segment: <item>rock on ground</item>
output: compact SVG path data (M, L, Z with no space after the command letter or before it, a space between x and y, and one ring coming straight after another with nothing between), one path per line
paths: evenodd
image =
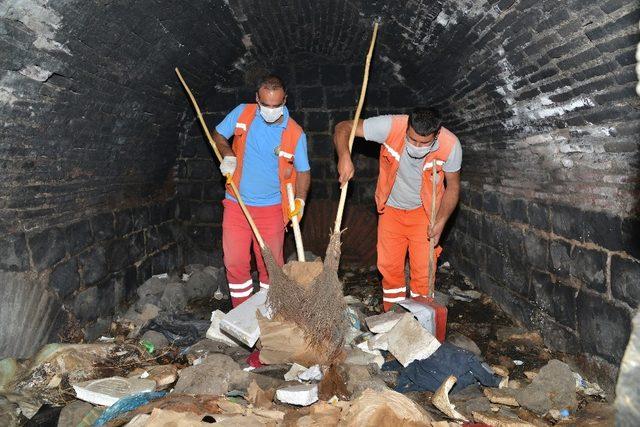
M219 287L219 283L223 275L218 269L208 267L201 271L194 271L184 285L186 294L188 299L203 298L212 296Z
M465 349L478 356L481 356L481 350L474 341L464 335L459 333L455 332L448 335L447 341L456 346Z
M175 312L183 310L187 306L188 300L184 287L181 283L168 283L166 286L161 298L160 303L160 307L171 312Z
M540 370L538 374L532 381L530 385L523 389L517 390L516 396L520 405L542 416L551 409L555 409L559 410L566 409L573 410L577 407L575 379L571 370L568 365L558 360L552 360Z
M231 390L246 390L249 384L249 377L248 373L240 369L240 366L230 357L223 354L210 354L204 359L203 363L183 369L179 374L179 378L174 389L175 392L191 394L199 394L222 395Z
M147 330L141 338L141 339L149 342L153 344L156 350L158 350L168 346L169 342L165 336L161 333L153 330Z

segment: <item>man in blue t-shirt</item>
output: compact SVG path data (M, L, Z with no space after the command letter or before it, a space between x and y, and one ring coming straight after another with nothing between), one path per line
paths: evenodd
M292 174L295 178L295 208L289 217L297 216L301 220L310 182L310 168L308 160L306 135L290 116L286 105L286 89L282 80L273 74L260 79L256 93L256 104L241 104L232 110L216 127L213 138L223 158L220 168L223 175L234 181L265 242L280 265L284 264L283 255L284 231L288 218L283 215L283 210L288 212L288 206L282 180ZM228 185L223 207L223 243L224 259L233 307L250 297L253 291L250 270L250 252L252 245L256 258L261 288L269 288L268 274L257 242L242 211ZM232 148L228 140L233 136L234 140Z

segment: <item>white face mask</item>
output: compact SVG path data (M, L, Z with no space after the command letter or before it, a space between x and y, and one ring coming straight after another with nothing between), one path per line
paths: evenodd
M414 146L405 136L405 144L407 152L411 157L416 158L421 158L427 155L430 151L432 147L432 145L421 147Z
M273 123L279 119L283 115L284 109L284 104L278 107L272 108L264 106L260 104L260 110L259 108L260 113L264 120L268 123Z

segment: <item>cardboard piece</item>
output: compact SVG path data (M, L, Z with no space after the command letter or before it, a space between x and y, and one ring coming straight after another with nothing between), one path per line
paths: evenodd
M403 317L388 334L388 349L404 367L408 366L412 361L425 359L432 355L441 345L435 337L421 326L411 313L405 313Z
M259 315L258 320L260 327L261 334L260 339L261 349L259 358L261 363L266 364L274 364L297 363L304 366L310 366L316 364L326 364L330 355L325 352L320 352L309 347L305 339L303 330L293 323L286 321L271 320Z
M270 311L266 305L267 290L262 289L241 304L234 308L225 315L220 322L220 330L230 335L249 347L253 347L260 336L260 329L257 317L257 312L268 318L272 317Z
M341 426L350 427L404 426L430 426L433 419L426 411L415 402L400 393L391 390L377 391L366 389L352 404L341 420Z

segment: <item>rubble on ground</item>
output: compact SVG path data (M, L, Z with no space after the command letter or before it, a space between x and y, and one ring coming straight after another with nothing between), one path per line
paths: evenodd
M351 269L345 277L345 343L336 362L328 366L329 355L314 351L305 340L303 330L293 322L271 317L263 290L231 312L223 270L194 264L182 274L153 276L137 289L138 300L113 322L109 335L92 344L48 344L29 360L4 359L0 361L0 425L18 425L52 412L60 425L159 426L171 424L196 426L214 423L223 425L352 426L402 425L449 427L468 421L503 426L541 426L578 423L596 419L601 425L612 421L614 415L600 387L574 371L575 366L567 356L546 350L539 334L514 324L489 298L473 289L450 269L440 269L438 280L441 303L449 297L446 341L439 342L435 335L434 319L417 304L398 305L393 312L380 314L381 291L374 269Z

